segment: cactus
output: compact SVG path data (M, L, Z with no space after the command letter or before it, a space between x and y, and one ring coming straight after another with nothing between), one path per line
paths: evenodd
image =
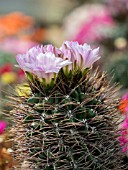
M14 121L14 126L12 130L15 136L14 141L15 144L14 149L14 156L19 162L20 167L14 167L20 170L25 162L28 169L41 170L88 170L92 169L97 170L121 169L121 154L116 131L118 122L117 107L118 101L115 96L116 89L115 85L111 86L109 81L108 83L106 73L101 73L97 70L92 70L92 64L101 57L98 56L99 48L92 50L87 44L81 45L75 42L65 42L60 49L54 47L51 45L31 48L25 55L18 55L17 58L19 65L25 72L28 79L28 85L31 90L30 94L26 95L13 97L11 102L14 108L10 113Z

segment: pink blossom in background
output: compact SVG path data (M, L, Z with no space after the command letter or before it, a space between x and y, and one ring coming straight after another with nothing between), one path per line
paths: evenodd
M119 129L120 131L120 137L119 138L120 144L122 148L122 152L127 152L128 150L128 115L126 115L124 120L122 124L121 124Z
M8 124L4 121L0 121L0 135L3 134L4 131L7 125Z
M84 23L84 24L81 28L78 33L74 38L73 40L76 41L80 42L79 43L100 41L105 35L103 33L102 29L107 29L102 26L106 26L104 27L108 26L107 27L111 26L112 22L111 18L109 16L105 15L103 16L94 16L86 23Z
M38 44L37 43L30 41L21 39L11 38L7 38L5 39L0 42L0 50L8 52L14 54L20 53L24 53L29 49L34 46Z
M85 5L74 10L65 20L64 24L64 28L65 38L70 40L77 41L81 44L85 43L86 42L88 43L93 42L93 43L98 41L107 36L108 36L108 30L114 28L114 22L108 10L105 6L98 4L87 4L89 5Z
M123 95L122 100L127 100L128 98L128 91L127 93Z

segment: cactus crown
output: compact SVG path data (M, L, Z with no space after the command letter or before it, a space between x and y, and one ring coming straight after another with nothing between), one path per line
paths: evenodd
M29 81L30 93L29 95L21 96L15 98L13 103L15 107L13 111L10 113L13 117L15 122L13 131L16 135L15 136L16 147L15 156L20 162L27 161L29 169L58 170L86 170L93 169L97 170L110 169L120 169L120 155L118 141L117 142L115 131L118 119L116 111L117 101L114 95L116 90L115 86L110 86L105 73L99 73L99 70L92 71L91 67L94 62L99 59L98 53L99 49L98 48L93 50L86 44L82 46L75 42L65 42L60 49L58 49L50 45L39 48L39 47L31 49L26 55L21 56L17 56L17 60L21 68L25 71ZM54 57L54 61L50 57ZM47 60L53 61L51 63Z

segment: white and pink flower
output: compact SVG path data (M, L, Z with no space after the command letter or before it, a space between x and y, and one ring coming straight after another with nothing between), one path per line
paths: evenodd
M65 41L60 49L62 50L63 54L63 58L65 58L71 60L73 64L72 65L76 62L76 65L75 66L71 66L73 67L71 68L78 67L74 69L77 69L84 70L84 69L92 67L93 63L100 59L99 52L99 48L91 49L90 45L86 44L86 43L82 45L81 46L78 42L66 41ZM69 64L69 69L70 71L71 67Z
M41 46L34 47L30 49L24 54L20 54L16 56L16 59L18 63L20 68L25 72L29 72L29 73L37 76L38 78L45 79L46 84L51 84L51 80L56 80L57 75L61 69L62 68L66 76L70 74L68 73L72 73L70 75L74 74L74 72L79 70L83 72L86 69L92 67L93 63L100 59L99 52L99 48L92 49L89 44L85 44L81 45L77 42L67 41L65 41L59 49L51 45Z
M41 78L45 79L46 83L46 84L50 84L51 80L56 77L61 68L72 63L71 61L62 59L61 57L58 57L60 52L59 49L56 48L51 45L46 45L48 46L43 46L39 47L39 46L31 48L26 54L20 54L16 56L16 59L21 69L22 69L26 72L32 73L40 78Z

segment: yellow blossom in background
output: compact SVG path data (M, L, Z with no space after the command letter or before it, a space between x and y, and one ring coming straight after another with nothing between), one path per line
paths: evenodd
M1 81L2 83L7 84L14 83L16 80L17 79L17 75L13 72L6 72L2 74L1 77Z
M127 44L127 42L126 38L122 37L117 38L114 42L114 44L117 49L121 49L126 48Z
M16 91L19 96L29 96L31 91L31 90L28 84L24 83L24 84L17 85L16 87Z

